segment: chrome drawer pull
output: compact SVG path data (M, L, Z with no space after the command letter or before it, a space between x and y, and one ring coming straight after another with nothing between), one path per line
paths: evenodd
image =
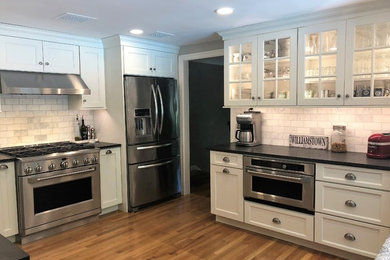
M273 217L272 222L276 224L281 224L281 223L280 219L276 218L274 218Z
M223 160L224 162L229 163L230 161L231 160L227 157L224 157Z
M344 236L345 239L351 241L355 241L356 239L356 238L353 234L349 233L346 233Z
M356 180L356 175L352 173L348 173L345 175L345 179L350 180Z
M352 207L353 208L357 206L355 202L352 200L347 200L346 202L345 200L345 205L349 207Z
M8 169L8 166L4 164L2 165L0 165L0 170L3 170Z
M229 174L230 172L228 169L224 168L223 171L224 174Z
M112 154L112 151L111 150L107 150L106 153L107 154Z

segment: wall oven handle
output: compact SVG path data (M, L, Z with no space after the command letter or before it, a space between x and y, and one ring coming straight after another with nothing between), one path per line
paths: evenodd
M154 101L155 107L155 122L154 126L153 133L156 134L158 121L158 112L157 101L156 92L154 88L154 86L152 83L151 86Z
M152 164L145 165L141 165L137 167L139 169L143 169L157 167L169 164L173 162L173 160L170 160L165 162Z
M170 143L165 143L167 144L155 145L147 146L137 147L137 150L146 150L150 149L159 148L171 146L174 144Z
M246 171L249 173L255 174L259 176L263 176L269 178L281 180L290 180L298 182L302 182L309 177L295 177L289 176L282 174L278 173L280 174L275 173L275 174L263 172L255 171L247 169Z
M31 183L41 182L42 181L54 179L64 177L81 174L95 171L96 169L95 167L84 170L76 171L69 173L61 174L53 176L44 177L40 178L29 179L28 182Z
M159 96L161 109L161 116L159 128L159 134L161 135L163 127L164 117L164 107L162 97L161 91L159 86L157 83L157 91Z

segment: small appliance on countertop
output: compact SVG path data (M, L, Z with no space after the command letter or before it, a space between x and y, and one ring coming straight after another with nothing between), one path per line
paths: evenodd
M383 159L390 158L390 133L382 133L378 134L374 134L372 135L368 138L368 146L367 157L372 158Z
M237 129L234 137L238 140L236 145L249 146L255 146L261 144L261 111L255 111L251 108L242 114L238 114L236 117L237 125Z

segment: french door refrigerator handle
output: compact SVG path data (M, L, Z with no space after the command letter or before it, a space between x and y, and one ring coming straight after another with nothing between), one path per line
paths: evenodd
M137 150L143 150L152 149L166 147L174 145L171 143L166 143L168 144L155 145L147 146L137 147Z
M157 101L156 92L154 88L154 86L155 85L151 84L151 88L152 90L153 96L155 107L155 121L153 133L156 134L158 121L158 112Z
M173 162L173 160L169 160L169 161L158 163L145 165L141 165L136 168L140 169L143 169L157 167L169 164Z
M163 127L164 115L164 107L162 97L161 91L159 86L157 83L156 87L157 85L157 91L159 96L161 108L161 118L159 128L159 134L161 135Z

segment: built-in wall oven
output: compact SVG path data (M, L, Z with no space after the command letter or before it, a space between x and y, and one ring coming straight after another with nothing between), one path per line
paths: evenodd
M267 204L290 208L305 212L314 212L314 180L315 164L311 163L289 160L281 160L272 158L262 157L244 156L244 195L245 199Z

